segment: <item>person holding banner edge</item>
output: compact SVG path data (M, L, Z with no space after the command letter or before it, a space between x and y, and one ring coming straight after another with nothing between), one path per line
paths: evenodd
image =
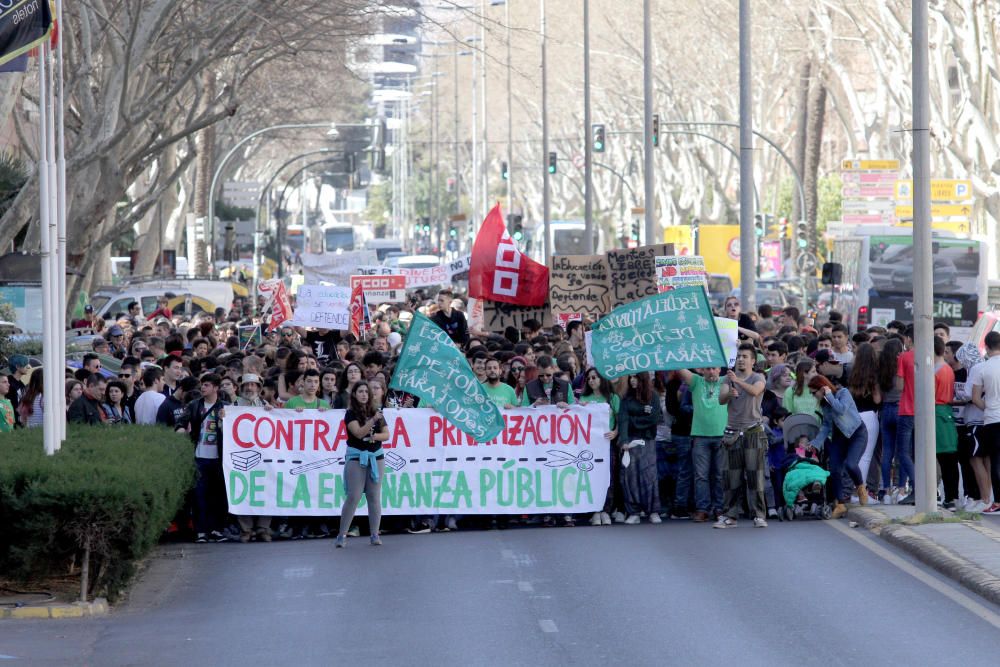
M343 419L347 427L347 438L348 446L344 471L344 478L347 495L341 513L340 525L335 546L342 549L345 545L347 535L363 491L367 501L370 530L370 539L372 546L382 546L379 532L381 516L381 481L384 471L384 454L381 444L389 439L388 426L380 411L375 409L371 401L371 391L367 382L361 380L352 387L350 398L350 405Z
M618 433L617 426L617 419L621 406L621 399L613 390L609 381L601 376L595 367L586 369L585 376L585 385L579 400L580 404L597 403L607 403L610 408L609 432L603 435L611 442L613 452ZM620 472L619 457L611 456L611 483L608 489L604 506L601 512L594 512L590 521L590 525L612 525L611 514L615 508L615 493L616 481Z
M661 523L655 446L656 426L664 419L660 400L646 371L628 376L628 388L622 401L617 421L622 451L621 475L624 503L627 515L625 523L631 526L640 523L640 514L645 512L651 524Z

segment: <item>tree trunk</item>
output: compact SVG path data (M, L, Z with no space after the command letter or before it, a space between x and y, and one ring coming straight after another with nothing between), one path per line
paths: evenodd
M802 61L799 68L799 77L797 83L796 130L793 160L794 158L795 167L799 174L805 174L805 161L809 113L809 94L812 66L811 59L807 56ZM804 219L801 203L793 186L792 207L792 226L798 221Z
M808 121L807 142L805 154L804 184L806 204L805 217L809 232L809 251L815 255L818 248L817 213L818 209L818 171L822 156L822 147L826 101L826 87L823 81L817 77L810 89L808 109Z

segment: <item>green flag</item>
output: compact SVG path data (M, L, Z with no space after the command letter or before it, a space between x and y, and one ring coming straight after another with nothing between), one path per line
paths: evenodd
M488 442L497 436L505 426L500 410L489 397L463 355L445 332L425 316L417 312L412 320L403 349L389 387L412 394L429 403L459 429L479 442Z
M609 379L646 371L727 366L727 361L704 289L700 286L675 289L617 307L593 327L591 345L594 363L600 374Z

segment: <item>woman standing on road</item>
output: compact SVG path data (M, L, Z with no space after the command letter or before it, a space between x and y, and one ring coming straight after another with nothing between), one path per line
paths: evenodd
M867 480L871 463L875 452L879 431L878 411L882 398L879 380L878 357L873 346L869 343L861 343L856 350L847 385L854 400L860 416L867 430L867 442L859 463L862 479Z
M584 386L579 400L580 404L597 403L607 403L610 409L609 424L610 431L603 435L612 442L610 446L611 456L611 483L607 493L603 511L594 513L590 521L590 525L612 525L611 512L615 512L616 487L620 487L617 496L621 495L620 486L617 482L620 471L620 457L616 456L617 422L618 415L621 408L621 399L612 389L610 382L601 376L595 368L591 367L584 372ZM512 363L512 373L514 368Z
M347 438L348 445L344 475L347 497L342 509L336 547L341 549L346 543L346 537L362 494L366 496L370 530L370 541L373 546L381 546L379 533L381 514L380 496L381 480L384 469L384 454L381 443L389 439L388 427L380 411L376 410L371 400L371 391L368 382L357 381L351 390L349 407L344 418L348 433Z
M621 473L623 496L627 517L625 523L632 525L640 523L640 513L645 511L651 523L661 523L655 448L656 427L663 419L660 399L653 387L647 372L629 376L627 390L619 411L618 422L620 448L624 449Z
M822 407L823 417L820 431L811 444L818 449L823 449L826 437L831 436L829 450L830 474L833 481L833 491L835 498L835 506L832 516L837 519L846 514L847 510L844 503L850 498L850 492L842 491L842 479L845 468L855 486L860 505L868 505L868 494L858 463L865 449L868 437L866 428L858 412L854 399L846 387L835 388L830 380L820 374L810 380L809 387Z

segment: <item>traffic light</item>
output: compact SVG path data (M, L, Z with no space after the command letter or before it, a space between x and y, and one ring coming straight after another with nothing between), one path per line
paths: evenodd
M553 174L557 173L557 153L554 151L548 153L548 173Z
M511 214L509 218L510 222L512 238L517 241L521 241L524 237L523 228L523 215L519 214Z
M357 167L357 161L355 153L351 152L346 155L346 160L345 171L350 174L356 173Z
M508 163L505 161L501 163L501 176L503 180L509 180L509 170Z
M606 141L606 136L605 125L601 124L594 124L592 127L592 150L595 152L602 153L605 151Z
M659 145L660 121L659 114L653 114L652 119L652 143L655 148Z
M788 220L785 216L779 219L779 239L784 240L788 238Z
M458 234L458 230L456 227L452 226L449 229L449 236L452 238L457 238Z
M422 225L421 230L426 234L430 234L431 228L430 221L430 217L425 216L418 219Z
M760 239L764 237L766 232L765 224L765 218L763 214L757 213L754 217L754 229L756 237Z
M640 239L640 223L638 219L634 219L632 222L630 240L638 243Z
M796 224L796 244L801 249L806 249L809 245L808 226L805 221L800 220Z

